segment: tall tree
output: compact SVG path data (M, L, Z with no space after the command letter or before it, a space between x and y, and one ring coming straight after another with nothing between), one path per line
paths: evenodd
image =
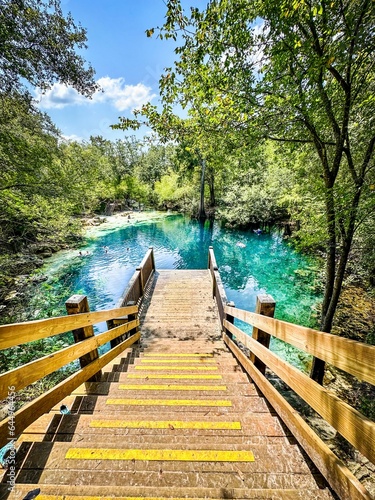
M0 245L8 251L17 251L35 242L54 236L58 219L69 233L71 206L71 197L64 198L68 185L59 134L49 118L36 110L30 92L32 87L38 87L43 91L57 81L73 86L81 93L89 97L97 88L94 79L94 71L76 51L85 47L86 31L75 23L70 14L64 17L59 0L0 0L0 171L0 199L3 210L0 222Z
M60 0L0 0L0 88L2 92L26 92L25 83L45 89L57 81L73 86L82 94L91 95L97 88L93 79L94 71L90 65L85 69L85 60L75 51L86 47L86 31L75 23L71 15L63 16Z
M246 131L259 139L266 138L296 145L301 144L310 146L310 153L316 160L312 162L325 202L326 279L320 326L323 331L330 332L344 277L355 232L361 219L362 202L371 197L374 210L374 198L370 186L371 171L374 166L375 129L374 125L375 83L374 59L375 43L375 3L370 0L347 1L339 0L258 0L251 2L244 0L211 0L203 12L193 7L188 18L184 13L179 0L170 0L167 4L166 24L161 28L161 36L177 39L177 34L182 33L183 43L176 51L179 57L174 68L169 68L160 81L164 105L168 108L177 103L190 106L192 110L209 111L212 120L226 129ZM321 383L323 376L324 362L315 359L312 371L313 378Z

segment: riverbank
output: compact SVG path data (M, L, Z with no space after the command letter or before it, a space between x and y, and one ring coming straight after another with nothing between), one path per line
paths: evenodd
M85 221L85 233L86 237L94 237L104 232L112 231L118 229L131 225L160 220L166 217L169 213L151 210L149 211L127 211L115 213L110 216L99 216L93 219L91 218Z

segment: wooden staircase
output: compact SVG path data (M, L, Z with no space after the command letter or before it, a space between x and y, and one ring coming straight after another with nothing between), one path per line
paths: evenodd
M135 347L116 359L109 371L103 373L103 382L91 383L63 401L73 412L69 415L60 415L59 406L30 426L23 435L17 466L19 470L16 488L9 498L15 498L37 488L42 490L37 500L60 500L62 496L84 497L90 500L94 497L157 498L276 498L284 499L333 498L320 474L301 451L298 445L251 382L221 341L210 342L172 341L163 339Z
M70 408L71 414L60 415L60 404L26 429L20 439L21 445L17 455L17 486L11 494L3 488L1 498L22 498L30 491L40 488L39 500L119 498L133 499L144 498L157 499L161 498L326 499L333 498L322 476L301 450L297 443L247 376L222 340L215 303L212 298L212 286L207 271L160 271L153 282L151 298L145 306L141 323L142 341L128 349L103 369L102 381L86 383L61 402Z

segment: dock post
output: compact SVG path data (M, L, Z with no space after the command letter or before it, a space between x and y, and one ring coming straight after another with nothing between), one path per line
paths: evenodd
M68 315L75 314L85 313L90 311L87 296L78 294L71 296L65 303L66 309ZM72 330L73 336L76 343L91 337L94 336L93 325L88 326ZM83 368L99 357L98 350L94 348L94 350L84 355L79 358L81 368ZM89 382L97 382L101 380L102 374L101 369L87 381Z
M276 305L275 301L272 296L267 294L257 296L256 306L255 313L263 315L269 317L274 317L275 305ZM260 343L267 348L269 348L269 346L271 335L253 326L253 328L252 338ZM250 355L250 359L263 375L265 374L266 365L258 358L251 352Z

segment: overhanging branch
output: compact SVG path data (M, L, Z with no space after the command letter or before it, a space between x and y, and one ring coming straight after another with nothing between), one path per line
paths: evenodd
M311 144L315 142L311 139L300 139L290 138L276 137L268 135L265 135L264 138L267 139L274 141L281 142L287 142L305 144ZM322 144L327 145L335 146L335 142L322 142Z

